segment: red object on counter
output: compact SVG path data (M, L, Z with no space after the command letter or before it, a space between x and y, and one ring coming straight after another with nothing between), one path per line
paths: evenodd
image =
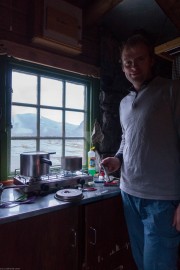
M88 187L90 188L83 188L83 191L96 191L97 189L93 187Z
M119 181L115 181L117 180L110 182L106 182L105 181L104 186L119 186Z

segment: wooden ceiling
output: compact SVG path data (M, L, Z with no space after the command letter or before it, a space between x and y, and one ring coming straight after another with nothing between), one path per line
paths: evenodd
M108 0L104 1L102 0L98 0L89 5L85 8L85 25L90 26L91 26L99 22L103 16L104 16L114 8L120 3L124 0Z
M96 0L92 1L84 0L80 4L87 3L83 7L85 16L84 17L85 21L84 22L85 27L91 27L95 25L99 25L109 29L120 41L125 39L135 30L144 29L150 33L156 47L156 53L166 58L171 59L175 55L180 53L180 0L145 0Z
M81 8L83 12L83 28L87 30L93 27L99 26L105 29L109 29L119 41L123 41L136 30L143 29L150 33L154 43L157 48L156 52L162 56L169 59L173 57L171 53L173 50L173 56L180 52L180 0L76 0L76 5ZM74 5L75 0L64 0Z
M86 16L86 21L89 26L89 24L91 25L101 20L103 16L104 16L110 12L117 6L121 9L121 7L120 3L123 2L125 3L127 7L126 11L128 12L132 10L133 10L133 12L137 14L137 15L144 11L143 9L147 10L151 6L154 11L157 12L157 7L155 7L155 3L158 5L174 25L180 30L180 1L178 0L145 0L147 1L141 0L129 0L131 1L123 0L79 0L77 1L76 1L79 6L83 8L86 12L87 18ZM66 0L73 4L74 0ZM151 18L152 19L148 18L146 19L150 19L150 23L153 19L153 17ZM112 12L112 16L116 14ZM114 19L118 19L117 15ZM131 21L130 20L129 24L133 23ZM143 24L143 22L140 23Z
M180 1L176 0L165 0L167 1L161 0L156 0L156 1L159 5L169 18L180 31Z

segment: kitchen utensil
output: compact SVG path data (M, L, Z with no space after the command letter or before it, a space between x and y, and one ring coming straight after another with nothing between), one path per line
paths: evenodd
M83 197L82 191L77 189L62 189L64 190L60 190L56 192L55 197L56 199L64 201L73 202L81 200Z
M84 192L88 191L86 192L95 191L97 190L97 188L91 187L85 187L87 188L83 188L82 191Z
M70 171L77 171L82 169L82 157L72 156L64 156L66 157L61 157L61 165L63 170Z
M4 186L1 182L0 185L0 205L2 205L2 199L1 201L2 195L2 193L4 189L9 189L14 188L18 189L17 188L19 189L20 188L24 189L27 185L23 184L24 185L14 185Z
M52 164L51 160L50 159L50 154L55 154L55 152L50 153L44 152L39 152L34 151L30 152L24 152L21 154L20 155L20 174L23 176L32 177L36 178L45 175L49 174L49 168Z
M105 181L110 182L111 181L109 175L109 173L107 167L105 167L102 163L101 166L104 171L105 175L105 179L108 179Z
M34 196L32 197L27 198L29 199L19 200L11 201L3 202L0 204L0 208L9 208L17 206L23 204L30 204L35 202L36 197Z

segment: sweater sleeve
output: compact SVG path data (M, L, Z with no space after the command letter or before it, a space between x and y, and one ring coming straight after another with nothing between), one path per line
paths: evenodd
M123 150L125 142L124 135L124 133L122 133L122 137L119 149L118 150L115 155L115 157L117 157L120 161L122 164L123 158Z
M173 82L173 87L171 95L171 103L173 115L175 127L177 131L178 138L180 139L180 80L176 80L174 81Z
M123 151L125 143L124 129L122 125L121 120L120 121L122 132L121 140L119 149L118 150L115 155L115 157L117 157L120 161L122 164L123 160ZM119 111L120 113L120 109L119 107ZM120 106L121 108L121 103Z

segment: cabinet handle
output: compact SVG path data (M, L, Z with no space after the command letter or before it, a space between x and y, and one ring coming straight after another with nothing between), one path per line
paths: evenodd
M74 236L74 241L71 246L74 247L76 247L77 243L77 234L75 230L73 229L72 228L72 232Z
M91 227L90 228L94 233L94 241L90 241L91 246L92 245L96 245L96 236L97 232L95 228Z

